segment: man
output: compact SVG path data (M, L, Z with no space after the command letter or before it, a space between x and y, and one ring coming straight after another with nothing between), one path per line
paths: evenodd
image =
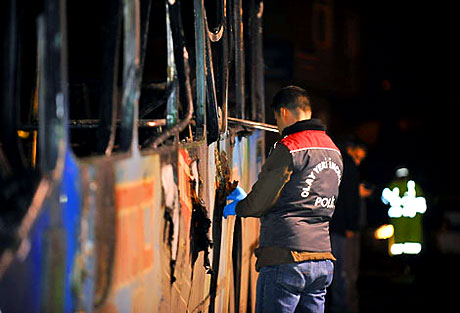
M395 173L396 177L383 191L381 199L385 204L390 206L388 213L391 223L394 228L394 234L389 241L389 251L391 255L406 255L403 259L405 262L410 261L405 268L405 273L410 273L410 264L414 259L422 250L423 237L422 218L427 209L427 203L421 188L414 180L410 179L409 173L409 169L405 167L398 167Z
M224 208L224 217L235 214L242 217L261 217L261 223L259 247L256 251L257 261L256 267L260 270L257 287L256 312L324 312L324 302L326 291L332 280L334 257L331 252L329 232L329 221L333 214L342 174L342 160L339 150L325 132L325 128L319 120L311 118L312 112L310 98L304 89L294 86L282 88L275 96L272 105L279 130L283 138L277 143L267 159L251 192L245 198L245 194L239 186L229 197L233 202Z
M335 212L330 224L332 251L335 257L337 258L333 282L331 288L331 312L336 313L358 312L358 295L356 286L359 270L359 254L360 238L359 234L361 201L360 196L360 180L358 167L367 154L367 150L364 144L350 137L345 141L342 152L344 169L343 172L343 178L339 190L339 196Z

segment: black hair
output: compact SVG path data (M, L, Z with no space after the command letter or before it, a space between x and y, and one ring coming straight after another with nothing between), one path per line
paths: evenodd
M312 109L310 96L308 94L304 89L297 86L287 86L278 91L274 97L272 103L273 108L276 112L280 112L281 108L285 108L291 111L295 111L296 109L300 109L306 111Z

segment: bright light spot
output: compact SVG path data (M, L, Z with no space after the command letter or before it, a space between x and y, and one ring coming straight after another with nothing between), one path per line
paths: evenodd
M390 225L386 224L381 226L374 232L374 237L377 239L387 239L393 236L394 232L394 228L393 225Z
M400 178L403 177L407 177L409 175L409 171L408 169L403 167L404 168L401 168L397 169L395 175L396 173L396 176Z
M404 253L409 254L417 254L421 252L422 247L420 243L411 242L407 242L405 243L404 244Z
M391 245L390 249L390 253L393 255L399 255L403 253L404 251L404 244L398 243L396 244Z
M17 133L20 138L25 139L29 137L29 132L24 131L20 130L18 130Z
M413 197L417 196L416 195L415 186L415 182L413 180L409 180L407 183L408 190L407 192L408 196Z
M411 242L408 242L404 243L396 243L390 246L390 252L392 255L411 254L419 254L421 251L422 247L420 243Z
M382 191L381 199L384 204L389 204L390 208L388 212L389 217L394 218L398 218L403 216L412 218L416 216L417 213L425 213L427 208L426 201L424 197L416 197L415 183L412 179L407 182L407 187L408 191L400 198L400 191L398 187L394 187L393 190L386 188Z
M385 188L382 192L382 194L381 198L382 202L386 205L389 204L389 200L386 199L391 199L391 190L389 188Z

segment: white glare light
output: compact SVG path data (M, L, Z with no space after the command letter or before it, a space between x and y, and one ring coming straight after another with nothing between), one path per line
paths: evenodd
M393 191L386 187L382 192L381 200L384 204L388 204L391 206L388 212L389 217L394 218L398 218L402 216L413 218L418 213L424 214L427 208L426 201L424 197L416 197L415 183L412 179L407 182L407 192L404 193L403 197L399 196L400 192L399 188L394 186Z
M390 250L391 254L394 255L399 255L403 253L404 251L404 244L400 243L396 243L396 244L391 245Z
M410 242L407 242L403 243L396 243L392 245L391 244L390 251L392 255L411 254L419 254L421 251L422 247L420 243Z
M407 177L409 174L409 170L407 168L403 167L404 168L400 168L396 170L395 175L399 178L403 177Z
M411 242L408 242L404 243L404 253L409 254L417 254L421 252L421 249L422 247L420 243Z

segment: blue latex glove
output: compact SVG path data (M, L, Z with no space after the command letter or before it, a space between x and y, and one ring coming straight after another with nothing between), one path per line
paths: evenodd
M239 186L237 186L237 187L227 198L227 200L234 200L239 201L245 198L246 198L247 194L243 188Z
M244 189L239 186L227 197L227 200L233 200L232 202L224 207L223 214L224 218L226 218L230 215L236 215L236 206L239 201L245 198L246 198L247 194L244 190Z
M239 201L236 200L232 202L224 207L223 214L224 218L226 218L230 215L236 215L236 206Z

